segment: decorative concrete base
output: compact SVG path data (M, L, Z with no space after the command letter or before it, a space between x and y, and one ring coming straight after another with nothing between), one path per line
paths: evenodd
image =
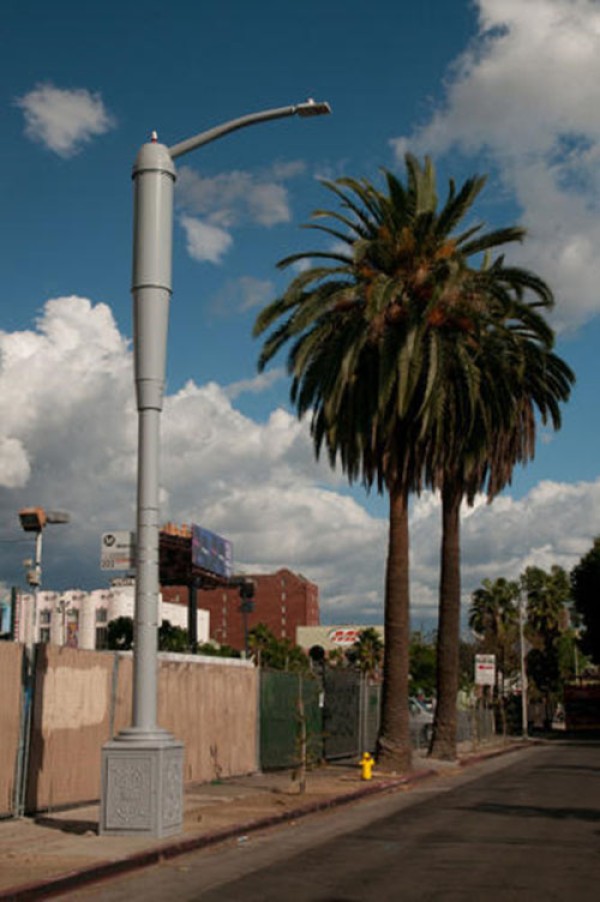
M159 838L181 832L183 821L183 744L166 731L142 734L133 729L124 731L102 747L102 790L99 833L105 835L143 835Z

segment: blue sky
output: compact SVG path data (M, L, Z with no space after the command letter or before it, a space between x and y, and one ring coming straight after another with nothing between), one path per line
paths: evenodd
M513 257L546 277L555 290L558 349L578 375L560 434L541 432L535 462L514 477L513 487L489 509L483 502L464 514L464 599L484 576L514 576L529 563L574 565L600 530L597 403L600 326L599 197L600 8L591 0L441 0L356 2L274 2L130 3L5 1L2 17L0 75L3 164L1 171L3 281L0 296L0 578L5 586L23 584L22 558L31 552L15 518L18 508L32 503L71 511L74 523L46 530L43 580L47 588L98 587L107 583L98 566L100 533L134 526L135 426L131 364L131 168L138 149L154 129L167 145L246 113L314 98L331 102L332 116L309 120L285 119L240 131L179 160L166 397L163 419L162 502L164 520L195 521L232 539L237 565L247 571L288 565L320 583L323 621L380 620L386 533L386 500L348 487L342 475L314 462L306 425L294 421L282 360L258 380L252 324L262 305L275 297L289 276L274 267L288 253L316 246L314 234L300 230L313 209L332 204L319 179L346 175L378 179L381 166L402 173L404 150L433 155L443 192L448 178L488 172L489 180L475 212L490 226L522 221L530 236ZM431 624L435 616L439 530L439 501L429 495L415 501L412 526L414 620Z

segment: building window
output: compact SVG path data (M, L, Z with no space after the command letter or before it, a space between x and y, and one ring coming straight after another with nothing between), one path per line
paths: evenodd
M66 635L63 643L70 647L78 647L79 612L75 609L71 608L67 610L66 617Z
M95 620L96 624L95 637L95 648L99 650L104 650L108 649L108 608L104 607L98 607L95 612Z
M39 641L42 643L50 643L50 629L47 627L40 627L39 634Z

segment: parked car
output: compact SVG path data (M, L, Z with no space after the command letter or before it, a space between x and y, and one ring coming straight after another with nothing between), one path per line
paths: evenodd
M409 699L410 719L410 731L412 740L417 747L429 745L432 737L434 715L429 711L416 698L412 697Z

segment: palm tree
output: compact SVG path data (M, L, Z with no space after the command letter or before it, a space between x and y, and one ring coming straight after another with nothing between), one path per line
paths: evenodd
M571 588L569 576L559 565L553 565L549 573L538 567L528 567L520 579L527 598L527 626L534 645L527 657L528 669L534 682L544 699L546 715L545 719L547 728L552 724L552 714L561 682L560 665L560 640L567 632L569 625L569 612L567 606L570 600Z
M503 646L508 633L516 623L518 611L516 606L520 592L519 582L500 578L493 581L487 578L482 581L482 585L472 593L468 622L471 629L483 638L493 651Z
M543 302L547 287L523 270L505 268L502 258L489 265L473 269L469 258L523 237L522 229L510 228L480 234L481 224L455 233L484 184L484 178L469 178L457 192L452 181L445 204L438 210L434 168L427 158L423 166L411 154L406 156L406 184L385 171L386 193L365 180L342 179L324 184L341 202L343 212L320 210L313 215L335 222L310 224L341 244L342 250L304 252L285 258L279 267L309 263L309 268L296 276L281 297L266 307L255 321L255 336L277 325L264 343L259 359L260 370L289 342L288 369L292 377L291 396L300 417L312 410L311 428L317 456L325 446L332 466L339 460L349 479L388 493L390 514L384 614L385 642L382 717L378 749L379 765L391 769L406 769L410 764L408 701L409 594L408 583L408 498L426 483L441 490L450 519L446 534L455 541L443 548L442 585L456 587L458 566L457 517L462 494L475 492L474 484L500 468L481 456L481 447L490 447L490 424L512 420L494 393L492 376L480 377L486 349L512 336L511 318L518 310L520 327L543 331L536 310L520 301L525 288L533 287ZM455 619L443 636L458 634L457 605L440 606ZM497 368L506 381L505 367L498 361Z
M444 401L444 417L439 428L445 453L438 453L428 477L429 484L441 489L443 517L437 658L438 694L431 753L435 757L456 758L456 694L458 690L460 611L460 507L464 498L472 504L476 492L486 490L490 501L510 482L515 464L532 459L535 449L536 413L543 423L551 422L555 429L560 427L559 402L567 400L574 377L567 365L552 352L553 333L533 307L550 305L551 296L546 286L530 274L519 270L516 281L512 272L510 290L516 293L513 301L508 296L505 312L496 311L480 341L476 365L477 395L472 414L461 413L461 385L449 373L438 392L439 401ZM524 285L538 297L533 301L523 301L520 296ZM453 431L452 423L463 429L462 435ZM470 414L470 429L464 426Z
M375 674L379 671L383 655L383 641L378 631L375 628L369 627L361 630L356 641L351 649L356 655L357 665L361 672L369 676Z

